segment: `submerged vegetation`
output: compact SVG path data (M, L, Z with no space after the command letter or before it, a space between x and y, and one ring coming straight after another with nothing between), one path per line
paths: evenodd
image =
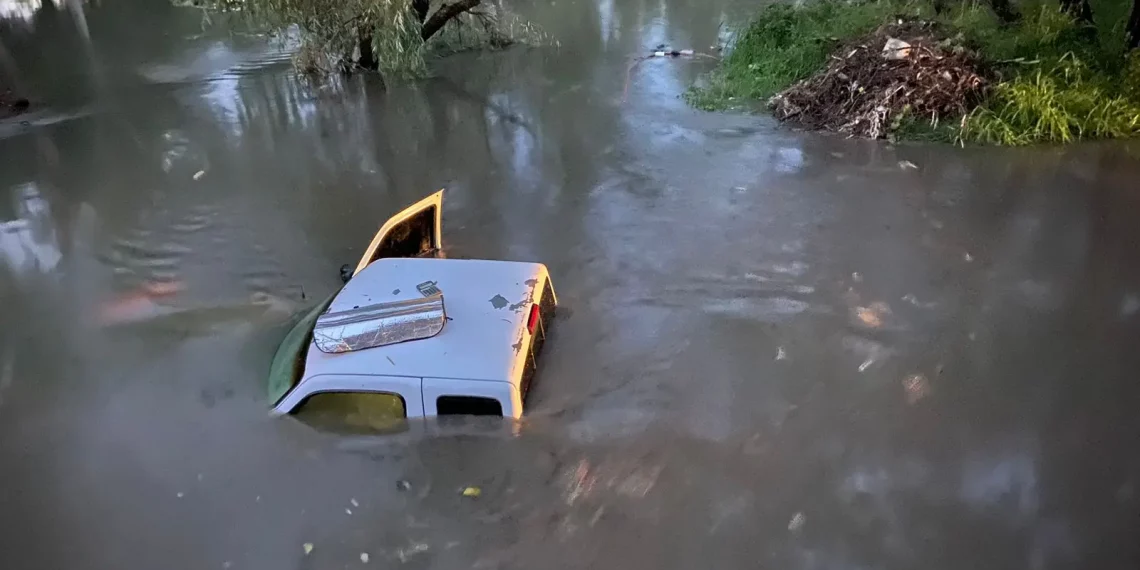
M1138 16L1130 0L1106 0L1090 4L1081 0L976 3L972 1L950 4L929 0L815 0L799 6L780 4L767 7L737 35L725 60L702 84L688 91L689 102L702 109L724 109L768 102L780 119L799 123L806 128L830 130L861 136L932 139L1012 145L1140 136L1140 51L1131 30Z
M484 47L499 48L521 41L530 43L546 39L536 27L516 16L495 0L281 0L173 0L180 4L205 10L206 14L219 12L239 14L252 27L286 38L295 30L301 42L295 60L299 69L306 72L325 73L358 69L377 70L389 75L422 75L426 69L426 56L430 53L444 53Z

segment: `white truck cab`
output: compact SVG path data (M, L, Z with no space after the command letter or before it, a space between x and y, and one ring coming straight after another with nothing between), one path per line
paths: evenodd
M557 301L547 268L539 263L439 258L442 190L400 213L384 224L355 268L340 291L296 324L279 349L270 372L270 398L274 414L335 416L358 427L378 427L396 420L447 415L490 415L517 418L524 414L524 404Z

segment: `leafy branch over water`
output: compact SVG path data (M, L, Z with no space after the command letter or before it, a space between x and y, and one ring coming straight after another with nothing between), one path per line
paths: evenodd
M217 12L240 14L251 26L286 37L293 30L299 31L301 45L296 57L298 68L307 72L327 73L356 69L377 70L390 75L422 75L426 72L425 54L430 50L447 52L478 47L498 48L520 41L541 41L546 37L534 26L522 21L494 0L323 0L172 0L177 4Z

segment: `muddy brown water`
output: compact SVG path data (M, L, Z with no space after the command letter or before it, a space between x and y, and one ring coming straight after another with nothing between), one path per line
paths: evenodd
M71 15L48 4L27 21L10 14L0 32L22 89L40 105L15 120L0 121L0 217L4 225L0 301L0 568L413 568L1136 568L1140 563L1140 421L1136 412L1140 363L1140 148L1116 144L1010 150L881 144L792 132L764 117L694 112L677 97L710 63L656 59L637 67L622 103L628 61L661 43L700 50L716 42L719 23L750 11L745 2L560 1L518 7L561 41L562 47L461 55L439 63L433 80L387 87L366 76L316 88L296 80L284 55L258 40L200 27L200 14L143 2L105 2L86 9L87 43ZM354 262L378 225L401 206L445 186L445 239L450 255L540 261L550 265L563 306L534 390L530 417L516 431L469 425L446 436L342 439L265 415L264 377L285 317L335 289L340 264ZM152 279L178 279L186 286L171 302L184 311L109 331L95 322L100 305L117 294Z

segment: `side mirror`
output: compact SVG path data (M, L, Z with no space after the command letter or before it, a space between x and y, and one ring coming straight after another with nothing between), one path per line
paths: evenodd
M353 268L350 264L345 264L340 267L340 277L344 283L348 283L351 278L353 274Z

